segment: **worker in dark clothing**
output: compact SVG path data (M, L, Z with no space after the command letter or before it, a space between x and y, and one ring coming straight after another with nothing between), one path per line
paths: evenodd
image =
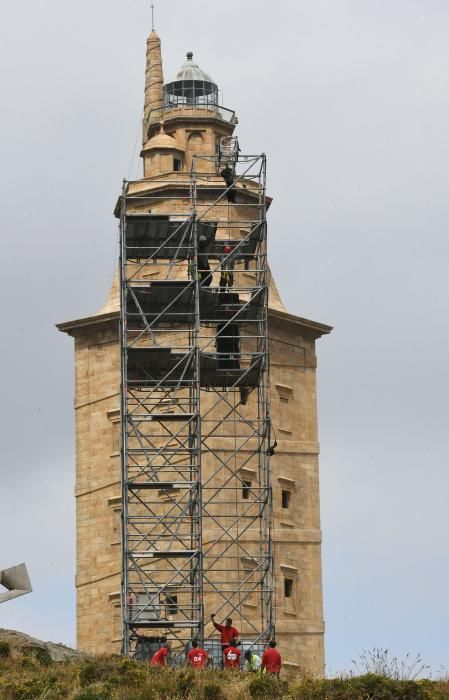
M197 260L198 268L198 280L202 287L209 287L212 282L212 274L208 258L207 256L201 256L199 255Z
M231 168L227 164L224 169L220 173L221 177L225 180L226 186L228 189L226 195L228 202L233 203L235 202L235 190L232 186L234 182L234 174Z
M240 370L240 334L239 327L237 323L222 324L217 325L216 348L219 354L218 363L218 369ZM239 304L239 297L238 293L231 291L234 281L234 272L235 256L230 245L226 244L223 249L224 255L221 265L220 288L220 304ZM249 392L248 388L240 385L241 404L246 406Z
M219 287L229 288L233 286L234 278L234 257L235 256L231 255L232 250L230 245L226 244L223 250L224 254L223 259L221 263L221 273Z
M203 234L199 236L198 247L198 259L197 257L198 275L199 283L204 287L209 287L212 282L212 275L209 260L207 254L207 237Z

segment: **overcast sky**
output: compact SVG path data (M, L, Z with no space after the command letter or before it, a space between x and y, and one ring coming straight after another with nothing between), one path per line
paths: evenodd
M238 134L243 151L268 153L271 263L284 301L292 313L336 326L333 334L318 341L319 418L321 449L321 487L327 668L331 673L347 668L362 649L381 645L399 655L420 653L433 668L449 664L447 638L449 625L448 470L449 334L448 324L449 3L445 0L239 0L156 0L156 29L161 37L166 80L180 67L188 50L223 91L224 104L239 113ZM20 629L42 638L74 644L74 497L73 340L56 332L54 323L93 313L104 303L117 259L117 224L111 213L123 178L139 176L138 156L143 98L146 38L151 28L149 3L144 0L18 0L0 5L1 114L0 142L2 223L1 463L0 568L26 560L35 592L0 606L0 626Z

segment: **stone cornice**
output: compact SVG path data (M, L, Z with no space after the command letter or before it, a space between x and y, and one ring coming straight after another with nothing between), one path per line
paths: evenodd
M164 127L168 132L175 124L177 128L188 128L192 126L196 131L207 125L217 127L225 133L233 134L236 124L229 121L224 120L221 116L212 114L211 112L200 109L195 110L190 113L182 109L178 110L174 109L169 111L164 112ZM151 126L149 132L151 135L157 131L158 124Z
M104 313L105 314L100 313L88 317L84 317L71 321L55 324L58 330L74 337L78 334L74 331L85 329L83 328L91 327L103 324L111 323L115 324L119 322L120 315L119 311Z
M94 314L94 315L56 324L59 331L67 333L72 336L76 336L76 331L106 323L110 323L114 324L118 323L120 316L119 310L110 312ZM316 339L323 335L328 334L333 330L332 326L327 325L277 310L269 308L268 313L269 318L293 324L312 333Z
M317 322L285 312L273 309L268 310L269 317L299 326L303 329L305 329L313 334L316 339L323 335L328 334L333 330L333 327L329 325Z
M164 173L156 178L144 178L137 181L129 181L127 197L134 198L128 200L133 205L137 204L140 196L143 200L149 193L154 199L158 193L166 197L185 199L189 196L190 188L190 180L185 178L185 173ZM223 180L218 177L214 179L200 180L201 187L199 195L199 199L210 199L217 200L223 196L224 187ZM257 200L259 196L257 190L251 189L252 181L244 178L236 181L234 188L240 199L247 200L237 204L243 204ZM116 218L120 218L121 213L122 195L119 195L113 213ZM272 197L266 195L266 206L268 210L271 205Z

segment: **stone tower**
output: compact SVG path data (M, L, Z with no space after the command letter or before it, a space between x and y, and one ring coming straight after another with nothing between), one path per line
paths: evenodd
M315 341L332 329L328 326L289 314L283 304L271 277L269 291L269 338L271 377L271 418L277 437L277 451L271 462L271 477L273 488L273 537L275 562L276 636L286 666L312 669L320 673L324 672L324 628L322 602L321 543L319 499ZM97 653L119 652L121 643L120 578L120 379L119 329L120 299L118 278L113 284L106 304L94 315L59 324L58 328L75 338L76 487L77 515L77 644L79 649ZM218 105L215 83L194 62L190 52L176 79L164 86L160 39L154 31L148 37L143 128L143 179L133 184L136 192L147 192L153 178L169 173L183 181L190 169L193 154L213 155L219 139L232 136L237 122L233 112L170 108L170 95L175 95L177 78L201 80ZM249 469L246 477L249 484L255 477Z

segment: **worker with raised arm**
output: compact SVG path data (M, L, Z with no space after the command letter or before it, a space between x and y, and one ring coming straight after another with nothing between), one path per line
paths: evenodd
M236 628L232 626L232 620L229 616L225 622L225 626L215 622L215 614L211 614L211 619L214 626L220 633L220 640L223 652L230 644L233 640L237 640L239 636L239 632Z
M282 663L281 656L279 652L276 648L276 641L272 639L269 643L268 648L264 653L262 657L262 663L261 667L263 672L279 675L281 668Z

